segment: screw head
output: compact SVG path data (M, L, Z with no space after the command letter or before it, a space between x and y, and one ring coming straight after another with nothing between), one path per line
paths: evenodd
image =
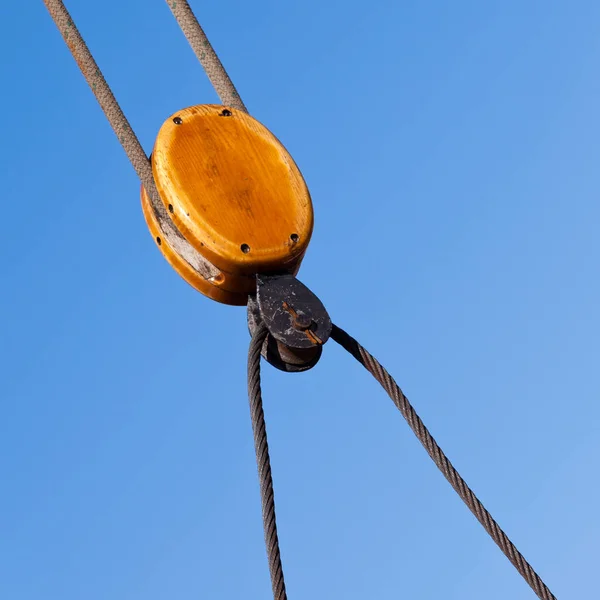
M182 124L183 121L182 120L180 117L175 117L174 116L173 121L176 125L178 125Z
M304 313L298 311L294 317L293 316L293 321L294 327L300 330L306 330L310 328L313 323L312 318Z

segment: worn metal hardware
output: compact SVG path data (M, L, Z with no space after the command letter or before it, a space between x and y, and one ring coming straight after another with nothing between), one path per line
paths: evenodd
M257 275L257 293L248 299L248 321L250 333L253 333L258 324L264 323L269 332L262 349L262 356L273 366L287 372L299 372L308 370L317 364L322 352L322 346L329 338L332 328L331 320L322 302L308 288L292 275Z

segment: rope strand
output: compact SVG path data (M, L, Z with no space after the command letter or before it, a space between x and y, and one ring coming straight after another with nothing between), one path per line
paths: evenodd
M139 141L87 46L65 6L61 0L43 0L49 12L97 100L106 117L124 149L130 161L147 192L157 194L152 173L150 162Z
M167 243L202 276L207 279L220 273L189 244L172 223L161 200L155 184L151 163L131 126L64 4L61 0L43 0L50 14L112 128L119 140L148 195L163 236Z
M267 335L267 327L262 323L255 331L250 344L248 359L248 389L250 409L260 487L264 533L274 600L287 600L285 584L277 531L274 497L273 484L267 438L266 427L262 403L260 372L261 350Z
M233 83L209 41L205 33L186 0L166 0L181 29L206 73L220 99L223 104L245 112L248 112Z
M557 600L543 581L515 546L460 475L425 426L413 407L391 375L371 354L346 332L334 325L331 337L367 369L386 391L432 459L448 481L494 541L534 591L540 600Z

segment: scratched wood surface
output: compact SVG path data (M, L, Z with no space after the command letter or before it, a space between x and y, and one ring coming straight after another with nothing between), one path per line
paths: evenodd
M218 268L233 275L283 271L296 272L305 253L313 231L313 212L311 198L303 177L289 153L268 129L244 112L218 105L201 105L185 109L171 116L160 129L152 155L153 170L159 194L175 225L193 247Z
M171 266L189 285L207 297L224 304L242 306L247 303L248 294L255 289L255 281L252 277L240 275L233 275L221 272L214 277L207 279L199 273L171 247L167 240L162 236L157 218L145 190L142 185L141 190L141 201L144 217L151 234L160 251Z

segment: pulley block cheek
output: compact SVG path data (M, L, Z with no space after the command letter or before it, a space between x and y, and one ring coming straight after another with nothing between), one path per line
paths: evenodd
M256 285L254 276L233 276L216 269L212 264L212 273L203 273L193 267L180 253L163 233L155 211L143 185L141 191L141 202L143 214L150 232L161 253L174 270L192 287L207 297L211 299L227 305L240 306L246 305L248 294L253 292Z
M173 224L189 244L224 276L218 290L248 295L255 288L254 277L259 273L297 273L307 248L313 231L313 210L309 191L299 170L289 153L268 129L244 112L218 105L199 105L174 113L160 128L152 154L152 170L160 198ZM177 257L166 255L174 249L160 244L160 249L173 267L194 287L215 300L232 303L206 286L205 281L191 281ZM142 203L148 226L152 229L152 214L148 215L147 201L142 192Z

